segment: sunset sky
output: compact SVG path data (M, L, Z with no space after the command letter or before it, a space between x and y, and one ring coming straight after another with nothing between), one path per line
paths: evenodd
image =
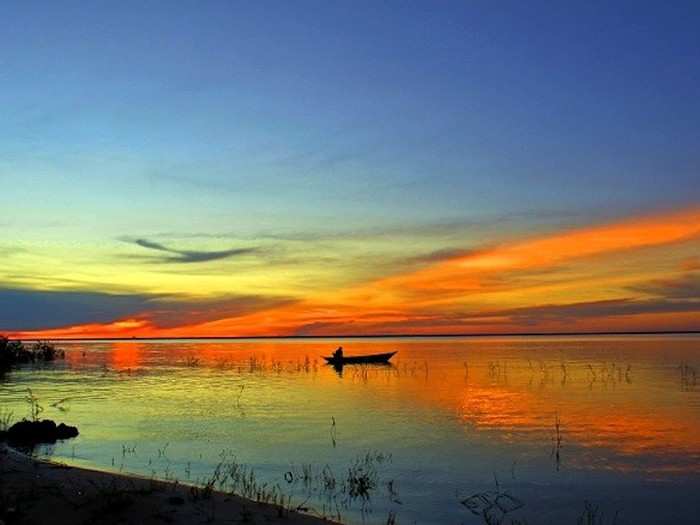
M700 330L700 2L544 2L375 2L123 2L7 2L0 18L0 332L19 337L223 336Z

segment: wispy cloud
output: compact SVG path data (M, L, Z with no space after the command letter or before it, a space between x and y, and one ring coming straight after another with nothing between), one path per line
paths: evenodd
M152 261L167 263L201 263L254 253L258 249L254 248L233 248L225 250L211 251L182 250L168 247L160 243L140 238L135 239L122 239L143 248L164 253L167 255L149 257Z
M368 284L367 288L375 291L379 289L398 291L404 293L409 290L425 294L429 300L434 300L439 290L449 294L470 292L483 289L485 280L491 276L518 271L551 268L572 261L687 241L700 237L700 207L672 214L639 218L605 225L570 230L551 235L526 239L471 252L441 261L420 270L390 277Z
M491 312L485 315L489 317L493 316L506 317L513 322L530 325L548 321L555 321L563 323L568 323L585 318L604 318L647 314L670 313L700 312L700 302L692 301L669 301L664 299L648 300L639 300L628 298L621 299L550 305L543 305Z
M345 241L394 239L398 236L458 239L469 233L477 233L482 236L487 233L521 228L525 225L545 225L550 229L575 224L581 219L590 215L592 210L552 210L526 210L497 214L485 214L430 220L432 221L390 223L377 226L360 225L355 227L341 226L331 223L324 227L324 217L317 217L314 226L301 230L291 229L261 230L245 233L234 231L209 232L201 231L188 232L176 231L163 231L155 233L154 236L171 239L195 239L240 240L245 241L262 240L302 242L320 241Z
M700 274L696 273L690 273L676 278L662 279L655 280L645 284L641 284L630 288L632 290L656 296L672 299L695 299L700 306Z
M700 209L694 208L675 212L515 239L468 250L457 249L428 251L410 264L399 262L399 272L344 286L311 288L298 293L285 288L270 288L270 295L260 296L253 294L209 301L179 301L169 297L151 298L140 319L153 323L138 333L153 335L260 335L302 333L418 333L472 331L503 332L524 330L567 331L575 324L577 330L632 329L697 329L697 316L700 311L699 289L692 250L700 239ZM190 262L239 255L256 249L246 248L207 252L171 248L168 243L133 237L129 242L156 255L155 260ZM650 270L649 263L654 255L670 253L686 262L663 259ZM105 326L92 326L91 333L103 333ZM273 296L275 291L298 298Z

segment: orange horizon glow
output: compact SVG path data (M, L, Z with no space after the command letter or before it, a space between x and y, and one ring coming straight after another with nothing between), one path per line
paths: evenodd
M476 333L492 334L503 333L678 331L700 330L700 305L694 296L683 302L647 291L636 292L649 284L681 278L697 279L699 270L700 208L693 207L684 210L641 217L601 225L571 229L547 235L515 239L432 262L419 267L336 289L317 291L293 301L230 317L192 322L184 311L181 322L161 327L147 311L108 323L79 324L45 330L9 331L9 337L24 338L175 337L412 334Z

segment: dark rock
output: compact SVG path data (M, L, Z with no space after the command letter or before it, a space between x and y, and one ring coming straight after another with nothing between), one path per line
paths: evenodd
M54 443L58 440L71 438L78 436L78 431L76 427L69 426L62 423L57 426L55 422L51 420L33 421L23 420L11 426L6 433L5 438L11 444L23 445L41 443Z
M77 427L66 425L64 423L60 423L57 427L56 432L56 439L62 440L77 437L79 434Z
M172 496L168 498L168 502L172 505L183 505L185 502L184 498L180 496Z

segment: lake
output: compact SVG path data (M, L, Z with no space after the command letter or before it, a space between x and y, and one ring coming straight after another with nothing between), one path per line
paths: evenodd
M221 468L238 473L236 490L251 497L256 492L310 512L354 523L450 523L479 524L489 519L526 520L530 524L564 524L597 515L601 523L698 523L700 483L700 335L644 336L216 340L98 341L62 343L67 359L44 367L18 369L0 380L2 410L18 419L28 416L27 387L45 410L40 415L79 426L80 437L38 450L37 454L70 464L203 484L222 481ZM326 365L320 357L329 354L340 344L348 355L399 350L389 366L346 366L340 371Z

